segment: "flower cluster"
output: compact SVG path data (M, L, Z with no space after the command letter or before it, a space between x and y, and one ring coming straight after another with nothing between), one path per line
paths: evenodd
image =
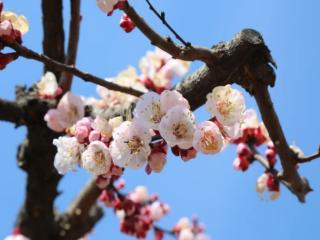
M122 86L131 87L146 93L149 90L159 93L172 87L172 83L174 76L182 76L189 70L189 63L181 60L173 59L171 55L157 48L153 51L150 51L140 60L139 67L142 74L138 75L136 69L130 66L125 70L119 73L119 75L113 78L106 79ZM86 99L86 103L93 106L96 113L98 113L107 108L117 105L121 105L136 101L136 97L121 93L112 91L100 86L97 87L97 92L101 99L89 98Z
M198 223L195 218L191 223L188 218L183 218L176 224L172 230L165 230L157 226L156 223L166 215L171 210L167 204L160 202L158 196L155 194L149 195L146 187L142 186L138 186L133 191L128 194L124 194L119 191L125 187L123 180L115 187L109 187L103 190L99 198L108 208L113 208L120 221L120 228L122 232L140 239L144 239L150 230L154 229L154 239L159 240L163 239L166 232L172 235L176 235L179 240L205 240L209 239L203 234L204 227Z
M8 11L3 11L3 4L2 0L0 0L0 51L5 47L5 45L1 40L2 39L9 42L13 42L15 41L22 44L22 40L21 36L27 32L28 32L29 28L29 24L27 20L23 15L19 16L18 17L15 13ZM0 66L0 70L5 69L6 65L13 61L18 57L15 53L4 53L0 52Z
M174 226L173 231L176 235L178 240L206 240L210 239L204 234L204 226L200 224L196 218L194 218L190 221L191 220L186 217L182 217L178 222L178 223Z

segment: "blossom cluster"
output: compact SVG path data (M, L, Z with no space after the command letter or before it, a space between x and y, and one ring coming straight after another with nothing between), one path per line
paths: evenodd
M13 42L15 41L19 43L23 42L22 41L22 35L29 31L29 25L28 21L25 16L21 15L19 16L12 12L8 11L3 11L3 4L2 0L0 0L0 50L1 52L5 46L5 45L1 40L2 39L9 42ZM0 70L5 69L6 65L15 60L17 57L15 53L4 53L0 52Z
M145 92L149 90L159 93L172 87L172 81L175 76L183 76L189 70L189 62L173 59L172 56L158 48L153 51L148 51L146 55L139 61L139 68L142 74L138 74L136 69L134 67L130 66L115 77L106 79L106 80L122 86L129 87ZM101 86L97 86L97 92L101 99L91 98L86 98L85 101L87 105L93 106L94 110L97 114L102 111L110 107L127 104L136 101L136 97L125 94L119 92L111 91Z
M183 218L170 230L165 231L157 226L156 227L157 222L165 216L170 210L169 206L167 204L160 202L158 196L155 194L149 195L146 187L142 186L138 186L133 191L128 194L124 194L119 191L125 187L123 180L115 187L107 188L103 190L99 198L106 206L113 209L120 221L120 230L124 233L140 239L145 239L149 231L154 230L154 239L159 240L163 239L166 232L176 236L180 240L205 240L209 239L203 234L205 228L195 220L191 221L187 218Z

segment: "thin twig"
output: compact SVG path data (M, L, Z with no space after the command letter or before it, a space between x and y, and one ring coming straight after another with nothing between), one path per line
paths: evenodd
M216 62L217 56L213 53L211 49L193 46L192 48L188 47L184 47L174 43L171 39L165 38L158 34L155 30L151 28L148 24L135 10L130 4L126 1L122 9L130 18L134 23L146 37L150 40L152 44L160 48L170 54L172 57L183 60L188 61L200 60L211 66Z
M186 42L171 26L166 20L165 13L166 12L163 12L159 13L151 3L149 0L146 0L147 4L148 4L150 9L161 21L174 35L186 48L192 48L192 46L190 42Z
M81 19L80 12L81 0L71 0L71 17L69 29L69 34L68 47L67 54L65 62L66 65L75 65L77 53L79 39L80 29L80 23ZM69 72L63 72L60 79L60 85L62 88L65 93L71 89L73 75Z
M86 81L94 83L102 86L107 88L111 90L120 92L139 97L145 93L130 87L122 86L95 76L89 73L84 72L73 66L67 65L63 63L54 60L43 54L37 53L15 42L10 42L12 43L7 42L2 39L3 42L8 46L13 49L21 56L28 59L32 59L43 63L55 69L62 71L66 71Z
M316 159L320 158L320 147L319 145L317 153L314 154L309 156L300 158L298 159L298 163L303 163L310 162Z

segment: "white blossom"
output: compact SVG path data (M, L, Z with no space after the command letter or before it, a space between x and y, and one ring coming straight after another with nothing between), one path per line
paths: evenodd
M150 131L139 124L135 121L132 122L128 121L124 121L118 128L114 129L113 136L113 140L110 146L110 151L114 164L120 167L127 167L132 169L136 169L142 167L146 162L151 151L149 144L151 140L151 135Z
M46 73L36 85L38 90L39 95L44 96L50 96L54 97L59 87L58 82L57 84L56 76L51 72L46 72Z
M205 154L213 154L217 153L221 151L224 145L224 139L218 127L215 123L209 121L205 121L201 123L196 127L196 128L193 139L193 146L196 150L201 152Z
M116 5L117 4L119 0L97 0L97 4L100 9L104 12L108 14L108 13L112 12L114 5Z
M111 166L112 162L109 150L105 144L99 141L94 141L89 144L87 148L82 154L81 161L82 159L82 167L93 174L98 175L100 175L108 172Z
M190 230L192 229L184 229L180 231L179 235L178 240L194 240L194 235L192 231Z
M9 11L3 11L1 14L1 18L0 22L2 22L6 20L10 21L14 29L20 31L22 35L29 31L29 23L26 17L22 15L19 16L13 12Z
M221 86L215 87L211 93L207 95L206 107L218 120L220 122L224 125L232 126L236 123L241 121L243 114L245 110L245 102L244 97L240 91L234 89L229 85Z
M148 189L144 186L137 186L134 190L134 191L129 194L129 199L136 203L146 203L148 200Z
M54 163L54 165L57 170L59 174L64 174L69 171L75 170L76 166L78 165L80 161L81 153L82 152L84 147L83 145L78 143L77 139L74 137L69 137L63 136L53 140L53 144L57 147L57 152L55 156Z
M193 114L189 109L177 106L169 110L165 116L162 119L160 123L160 132L161 136L165 139L168 145L172 147L176 145L183 149L188 149L192 147L194 131L195 131L195 118Z
M257 179L256 186L256 190L260 195L261 198L267 200L274 200L278 199L280 195L280 191L270 191L268 188L268 184L269 174L264 173Z
M189 108L189 104L187 100L178 92L174 90L173 91L165 90L160 95L154 92L149 92L143 95L138 101L136 105L135 109L133 113L135 118L142 123L145 127L154 129L159 131L159 125L162 118L170 109L176 106L180 106L182 107Z

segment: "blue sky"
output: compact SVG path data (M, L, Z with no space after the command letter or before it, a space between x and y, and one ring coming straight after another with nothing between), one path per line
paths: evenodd
M187 40L197 45L210 46L220 41L228 40L236 33L244 28L254 28L262 33L278 65L276 86L271 93L286 135L289 142L298 144L307 154L313 153L320 142L319 109L320 70L318 57L320 52L319 1L277 0L264 1L260 0L200 0L196 1L174 0L152 0L158 9L165 10L167 18L179 33ZM229 147L225 152L214 156L201 156L188 163L183 163L180 159L170 156L167 166L161 174L148 176L142 171L127 171L125 175L129 190L138 185L147 185L151 192L158 192L163 200L171 205L172 213L161 222L161 226L171 226L182 216L196 215L207 225L207 233L215 240L227 240L246 239L253 240L286 239L295 240L320 238L319 220L320 200L320 160L301 167L301 173L308 177L315 191L307 197L307 203L302 205L286 189L282 188L281 197L277 202L263 202L255 192L255 181L262 172L261 166L255 165L246 173L235 172L232 168L232 162L235 156L235 147ZM148 50L153 49L148 40L137 30L127 35L118 26L120 14L116 13L113 17L107 17L97 8L94 0L83 1L82 8L83 19L77 66L82 69L102 77L113 76L130 64L136 66L140 57ZM17 213L23 201L26 175L16 167L15 158L17 145L23 140L26 130L22 127L16 130L11 124L0 122L1 169L0 194L0 240L10 232ZM14 99L14 86L18 84L29 86L40 78L42 73L42 64L28 60L20 59L0 73L0 98ZM30 31L24 38L24 45L41 52L42 31L41 22L40 1L6 0L4 8L26 15L30 22ZM67 175L58 187L64 194L57 199L56 206L62 211L91 176L81 170ZM117 219L109 209L104 219L97 225L91 239L133 239L119 234ZM144 1L131 1L140 13L163 35L168 32L149 11ZM73 89L74 93L88 96L95 95L95 86L75 78ZM202 108L195 112L198 120L206 119L209 115ZM252 99L246 95L247 106L257 108ZM65 6L66 30L68 21L69 6ZM200 63L193 63L191 71L198 67Z

